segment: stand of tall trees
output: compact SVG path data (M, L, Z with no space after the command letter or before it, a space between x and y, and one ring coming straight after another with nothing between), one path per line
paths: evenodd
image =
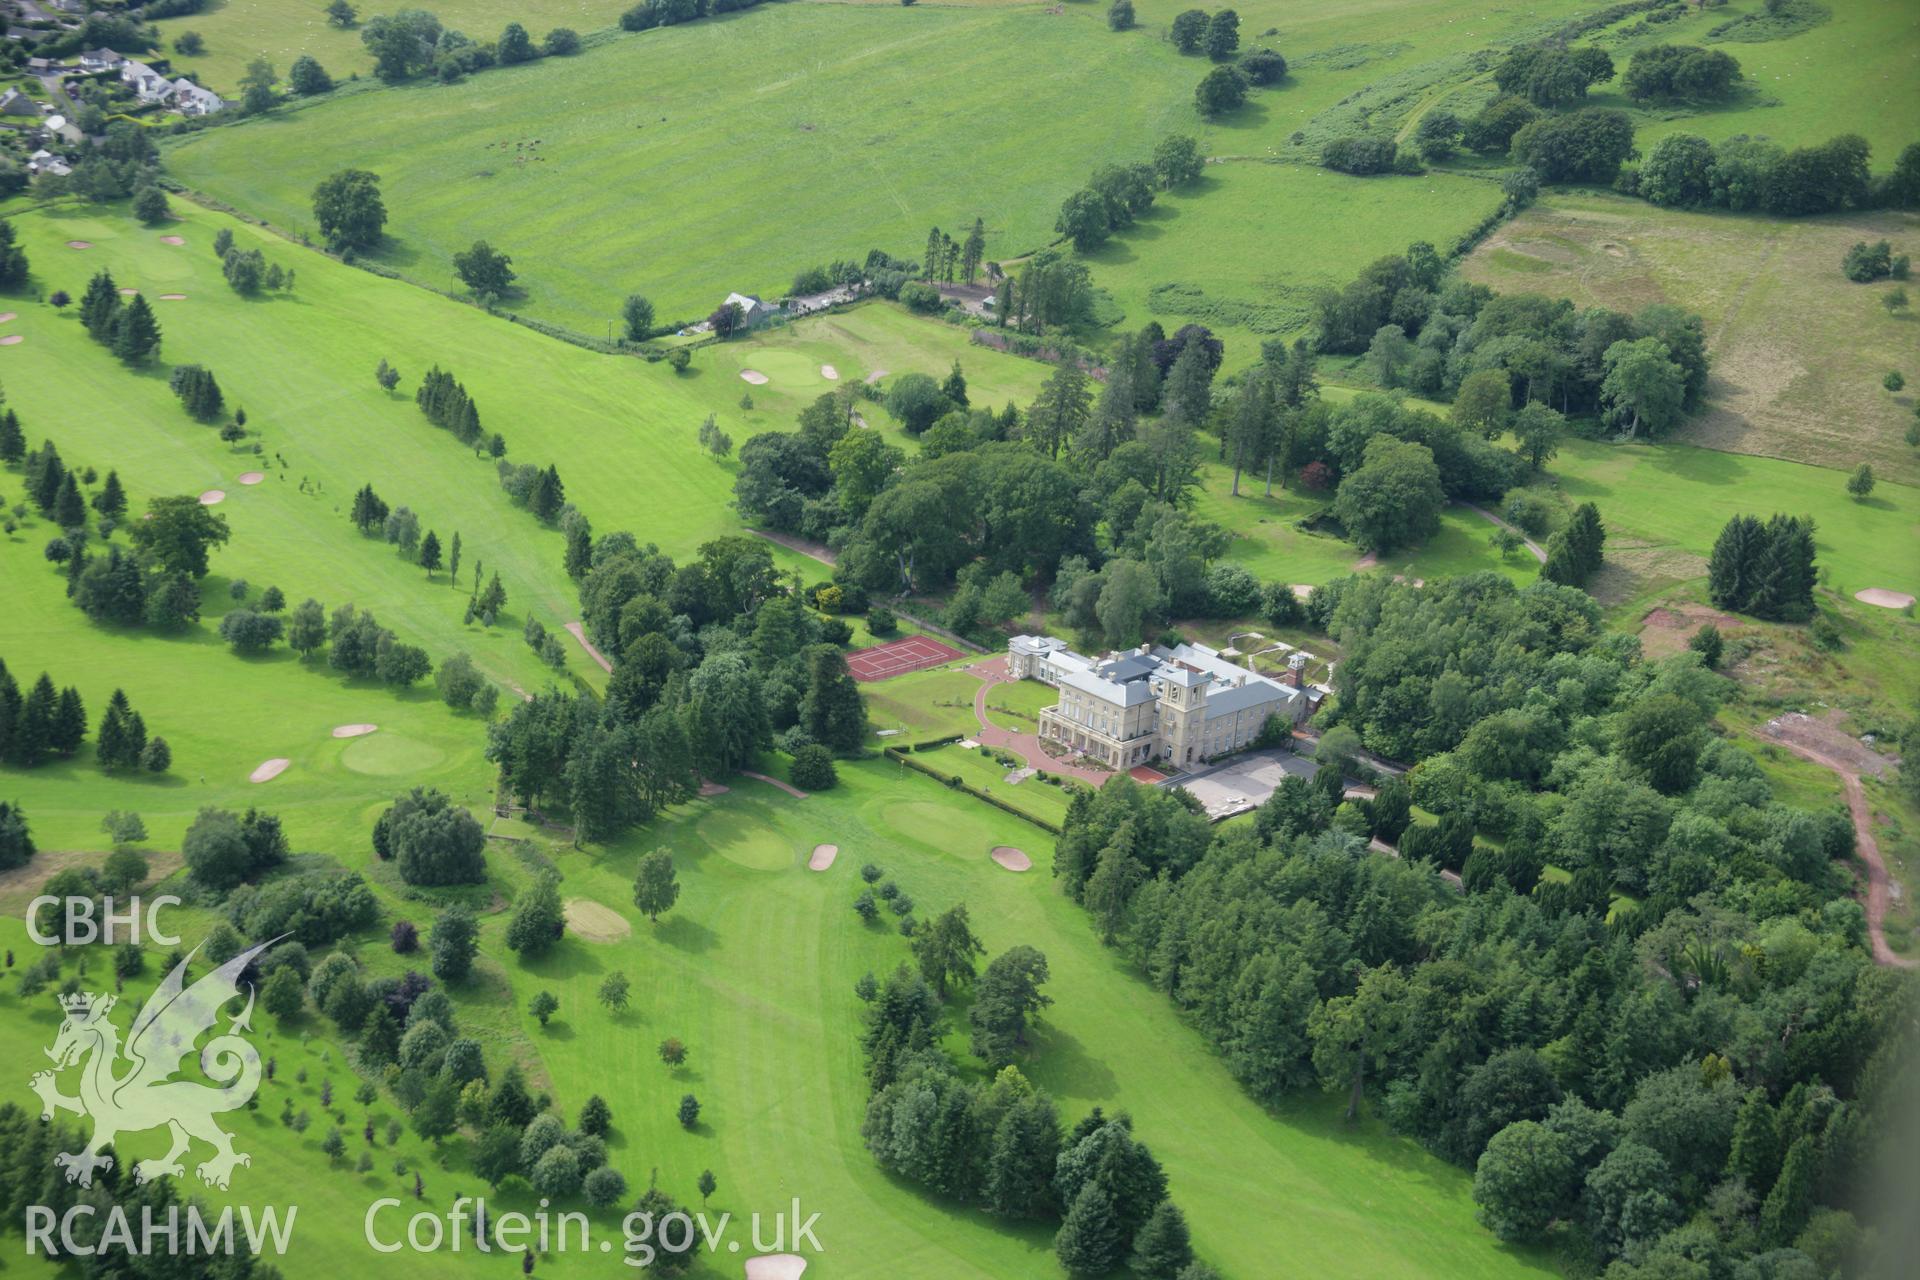
M488 755L499 767L503 788L527 806L561 805L570 809L579 842L610 840L697 793L702 778L741 769L776 743L789 755L813 744L841 754L860 750L869 739L864 703L839 649L850 629L808 607L798 583L778 578L768 543L739 535L704 543L697 559L683 565L622 531L594 539L579 516L579 535L590 540L579 592L586 631L615 664L604 701L552 691L532 697L491 726Z
M1813 587L1816 579L1813 519L1776 514L1764 522L1753 516L1739 514L1728 521L1717 538L1708 563L1708 588L1711 601L1719 607L1770 620L1802 622L1813 616Z
M1800 811L1779 802L1755 759L1715 731L1713 715L1731 687L1690 652L1648 663L1629 637L1607 634L1586 595L1546 581L1522 589L1488 573L1414 588L1353 578L1316 592L1312 612L1344 649L1323 757L1349 729L1364 747L1415 765L1373 802L1343 800L1338 768L1283 784L1249 828L1212 828L1192 798L1119 780L1073 801L1056 854L1056 874L1119 950L1211 1036L1231 1070L1263 1102L1319 1086L1472 1169L1482 1219L1506 1240L1535 1241L1562 1229L1598 1267L1621 1259L1624 1277L1659 1260L1714 1255L1730 1266L1765 1252L1775 1268L1823 1254L1825 1237L1847 1231L1910 998L1900 974L1873 965L1847 868L1853 829L1843 810ZM1405 827L1408 799L1440 818L1439 840ZM1460 862L1459 890L1443 881L1429 855ZM1402 859L1369 852L1368 836L1400 841Z
M1123 1112L1109 1117L1098 1108L1066 1130L1053 1098L1030 1083L1010 1059L1029 1015L1048 1003L1038 988L1047 978L1046 959L1031 947L1015 946L976 975L973 958L983 950L971 934L964 905L912 930L918 970L901 963L883 982L865 977L856 990L868 1003L862 1042L871 1092L860 1132L879 1165L931 1193L999 1217L1056 1224L1055 1256L1070 1276L1097 1276L1127 1265L1135 1275L1171 1280L1196 1265L1184 1217L1169 1197L1165 1172ZM940 1044L947 1030L945 1002L961 983L972 988L973 1049L995 1073L986 1081L969 1080Z

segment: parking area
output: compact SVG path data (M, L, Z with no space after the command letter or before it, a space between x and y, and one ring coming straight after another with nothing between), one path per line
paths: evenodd
M1216 821L1259 808L1290 774L1310 780L1318 770L1315 762L1284 748L1246 753L1220 764L1174 780L1170 785L1183 787L1201 801L1209 819Z

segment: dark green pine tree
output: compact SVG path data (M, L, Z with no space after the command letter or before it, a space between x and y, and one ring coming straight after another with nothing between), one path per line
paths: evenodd
M1762 1205L1759 1222L1762 1236L1782 1248L1791 1243L1805 1226L1811 1207L1814 1179L1821 1159L1812 1136L1800 1136L1788 1149L1777 1179Z
M1038 1093L1012 1102L995 1130L988 1157L983 1196L988 1211L1006 1217L1034 1218L1050 1216L1054 1211L1052 1180L1060 1143L1058 1120L1051 1099Z
M1757 518L1747 515L1736 515L1726 523L1716 540L1708 563L1708 588L1711 602L1718 607L1744 613L1749 608L1755 591L1762 530Z
M564 566L570 577L576 580L582 579L591 567L591 537L588 529L583 522L574 522L567 532Z
M77 478L72 472L67 472L55 500L54 521L63 531L83 528L87 522L85 502L79 490Z
M457 409L452 428L458 439L471 447L482 440L482 429L476 403L465 393L464 388L457 388Z
M559 476L556 467L549 465L544 471L540 472L529 495L529 507L541 521L550 521L556 517L564 504L564 485Z
M69 686L61 691L55 709L51 739L52 748L62 756L72 756L86 739L87 721L83 700L76 688Z
M95 341L105 344L112 342L116 333L121 304L117 288L110 274L102 269L91 279L80 304L79 315L84 328Z
M126 746L124 762L130 767L139 762L149 744L147 732L142 715L136 711L129 711L125 719L125 730Z
M17 244L14 230L10 222L0 219L0 287L16 289L26 284L30 274L30 264L24 249Z
M103 714L96 735L96 760L102 767L111 770L125 763L126 742L125 727L121 711L111 703Z
M857 685L847 668L845 657L835 646L822 644L807 649L808 686L800 706L800 721L815 740L835 750L850 751L865 743L868 728L864 706Z
M944 236L940 229L935 225L930 231L926 246L923 266L925 278L930 282L936 281L940 269Z
M1565 530L1583 581L1600 567L1605 537L1605 531L1596 505L1588 501L1575 508Z
M66 480L66 469L52 441L47 441L28 464L27 484L29 493L35 505L43 514L51 518L55 510L60 490Z
M950 373L941 386L942 393L955 404L964 409L969 407L967 384L960 362L955 359Z
M1136 1234L1130 1267L1137 1275L1154 1280L1174 1280L1193 1260L1190 1233L1183 1214L1170 1199L1159 1204Z
M369 483L356 493L351 511L351 520L362 533L369 533L384 522L388 513L387 504L377 496Z
M1781 1156L1778 1114L1763 1090L1755 1089L1748 1094L1736 1119L1728 1165L1729 1174L1741 1178L1749 1192L1764 1199L1771 1189L1779 1172Z
M1782 515L1774 515L1764 528L1757 560L1755 589L1748 610L1762 618L1797 622L1804 621L1813 614L1814 548L1810 522Z
M126 364L142 364L158 351L161 343L161 329L150 305L142 295L135 295L119 316L115 325L113 341L113 353Z
M1585 577L1581 569L1578 555L1564 529L1555 533L1548 543L1546 560L1540 571L1542 579L1563 585L1578 587L1584 585Z
M441 546L436 533L429 529L418 548L418 561L429 576L441 566L442 560Z
M4 661L0 659L0 762L18 763L15 756L18 726L22 703L17 683L6 668Z
M93 506L104 517L117 520L127 509L127 499L122 485L115 470L109 470L103 482L100 492L93 498Z
M967 283L972 283L976 277L984 257L985 242L983 220L977 216L962 248L962 269ZM958 402L965 405L965 400Z
M18 757L21 763L29 765L38 763L43 754L52 747L58 695L49 676L43 672L25 698L19 719L18 744Z
M0 462L10 466L20 463L25 455L25 438L16 413L10 409L0 415Z
M1105 1276L1121 1263L1125 1254L1125 1242L1112 1197L1096 1182L1089 1182L1076 1198L1055 1238L1054 1245L1058 1260L1069 1275L1079 1277Z

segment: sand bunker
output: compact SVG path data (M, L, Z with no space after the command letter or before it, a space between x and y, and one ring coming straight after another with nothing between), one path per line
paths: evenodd
M167 244L175 246L183 246L186 242L183 237L176 235L168 235L160 237L161 242Z
M199 502L203 505L214 505L224 501L226 495L224 491L219 489L211 489L199 495Z
M612 909L596 901L576 898L566 901L563 906L563 912L568 930L585 941L606 943L624 939L631 934L631 926L627 919Z
M1003 868L1014 872L1024 872L1031 869L1033 864L1029 856L1017 848L1003 845L994 847L991 854L993 861Z
M820 368L820 372L822 377L829 380L837 380L839 376L836 367L830 364L823 364Z
M256 471L250 471L241 474L238 478L238 482L242 485L249 486L261 483L264 478L264 473Z
M748 369L740 372L741 379L753 385L765 385L770 381L767 376L757 371Z
M1856 593L1855 598L1859 601L1881 607L1893 609L1905 609L1915 604L1915 595L1882 588L1867 588Z
M260 765L248 776L251 783L262 783L275 778L290 766L291 761L286 758L271 758Z
M160 300L174 301L181 300L186 300L187 295L183 293L167 293L158 295Z
M805 1258L792 1254L772 1254L749 1258L744 1262L746 1280L800 1280L808 1265Z
M810 870L817 871L824 871L832 866L837 856L838 846L834 844L821 844L814 847L808 865Z
M77 250L83 250L93 248L91 242L80 240L71 240L67 242L67 247Z
M118 291L121 296L125 297L138 296L139 290L132 287L121 287Z
M10 322L17 318L17 313L11 312L0 313L0 323Z
M337 739L355 738L376 732L378 726L370 723L357 723L337 726L331 732L333 737Z
M20 344L23 340L22 335L14 334L0 337L0 345L7 345L7 346Z

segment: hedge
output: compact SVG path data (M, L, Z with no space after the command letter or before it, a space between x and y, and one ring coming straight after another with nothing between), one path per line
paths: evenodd
M1055 824L1017 807L988 792L968 784L958 775L946 775L923 762L913 759L907 753L888 746L882 754L907 767L937 780L949 788L962 791L995 807L1035 825L1057 837L1061 834L1061 828Z

